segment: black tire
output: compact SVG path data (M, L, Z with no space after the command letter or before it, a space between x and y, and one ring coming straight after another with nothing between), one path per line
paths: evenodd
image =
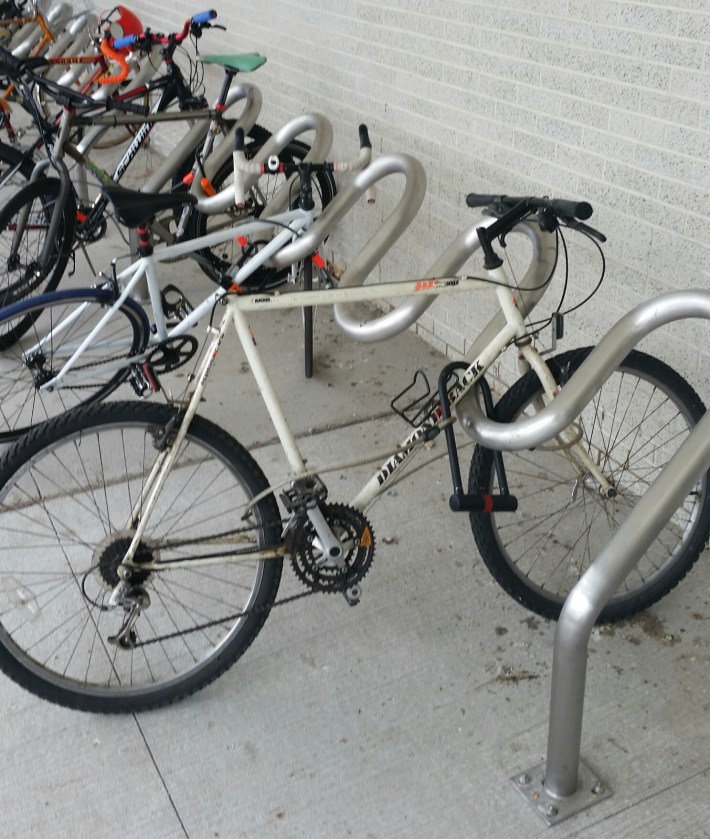
M28 183L35 165L30 157L26 159L21 151L5 143L0 142L0 207L4 207L5 203L21 188Z
M148 472L159 456L167 426L176 416L171 406L132 401L108 403L75 410L29 433L0 460L0 529L17 549L0 552L0 616L0 668L20 685L44 699L78 710L113 713L144 710L168 704L192 693L219 677L250 645L264 624L277 593L282 567L281 557L189 565L199 556L230 556L236 551L280 546L279 512L272 494L258 500L244 520L245 505L269 486L258 465L238 442L207 420L195 417L139 546L137 560L174 562L163 570L134 572L131 585L140 586L150 599L141 612L128 645L122 646L109 641L121 628L125 610L107 604L119 580L117 568L131 539L130 523Z
M704 412L703 403L687 382L667 365L636 350L627 357L582 414L583 443L618 492L614 499L602 499L595 481L576 470L563 450L547 447L503 454L510 492L518 497L520 506L516 513L470 514L474 539L485 564L503 589L525 607L547 618L557 619L567 595L617 529L639 497L652 482ZM598 617L599 623L625 619L658 601L682 580L707 542L710 531L709 474L704 476ZM502 422L511 422L530 409L543 391L537 377L532 371L521 378L497 403L496 418ZM477 446L471 461L469 492L497 491L492 453ZM563 353L547 362L558 382L563 385L589 355L591 347Z
M191 238L196 238L234 225L248 217L259 217L265 206L285 180L283 175L263 175L252 192L253 206L241 211L233 208L227 213L208 215L197 211L193 213ZM213 280L219 281L225 272L241 255L241 249L236 242L231 241L209 249L202 249L196 253L202 270ZM289 268L276 269L262 266L243 283L243 287L253 290L265 290L283 284L288 277ZM336 191L335 181L330 173L318 172L314 177L313 195L317 214L333 199ZM279 156L283 162L296 162L304 159L310 150L306 144L295 140L290 142ZM233 165L231 159L219 169L212 182L216 190L220 191L233 181ZM255 158L268 138L268 133L261 129L262 133L254 133L252 140L245 145L246 158ZM251 248L258 247L258 242L251 242Z
M54 376L113 303L115 298L110 291L97 289L60 291L29 300L0 311L0 343L8 333L14 334L18 323L23 324L23 336L0 354L0 442L18 437L32 427L73 407L103 399L115 390L129 375L128 368L102 367L102 362L123 358L142 351L147 344L150 326L143 309L131 299L126 300L103 330L86 350L61 384L51 391L39 389L42 384ZM67 328L68 318L72 318L72 325Z
M71 191L61 216L57 233L46 266L40 269L38 261L47 236L50 221L60 188L60 180L53 178L41 178L35 182L28 184L16 193L0 211L0 307L4 307L55 289L64 273L73 247L76 225L76 206L74 197ZM0 341L0 350L4 349L18 339L30 326L32 321L27 319L17 323L13 332L6 331ZM20 241L16 241L17 228L20 215L26 211L28 215Z

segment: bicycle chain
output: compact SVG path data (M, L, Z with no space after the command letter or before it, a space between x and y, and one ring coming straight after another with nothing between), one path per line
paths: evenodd
M144 641L136 641L131 644L132 649L150 645L197 632L234 620L247 616L253 613L257 614L264 611L270 611L275 608L310 596L321 592L313 590L309 590L274 601L271 605L263 605L217 619L180 631L163 635Z
M270 604L255 607L203 623L187 629L163 635L144 641L133 641L132 648L137 648L161 642L203 630L247 616L253 612L257 613L270 610L279 606L302 599L318 592L309 590L277 600ZM280 520L267 524L237 528L207 537L202 538L201 542L215 542L228 537L244 533L276 524L283 525L286 520ZM163 543L163 547L173 548L184 547L190 544L195 540L187 539L181 540L171 540ZM255 547L252 552L262 549Z
M73 367L73 370L83 370L97 366L97 367L111 362L124 360L128 357L124 354L122 354L117 356L106 358L93 362L87 362ZM96 384L77 384L75 385L62 385L62 389L71 391L85 389L96 389Z
M159 636L145 641L136 640L130 645L133 649L158 643L187 635L242 618L254 613L268 612L277 607L289 604L316 594L321 594L325 591L313 588L285 597L270 604L266 604L241 611L191 627L187 629ZM200 540L206 542L213 542L223 538L274 525L276 521L272 523L233 529ZM345 593L354 580L348 575L339 587L328 589L328 593ZM184 547L194 540L174 540L164 543L162 547ZM289 520L281 519L277 523L282 525ZM255 548L251 551L261 550L261 548Z
M130 362L131 357L124 354L106 358L92 362L87 362L75 366L73 370L83 370L101 366L112 362L128 360L126 367L135 362ZM84 385L79 384L75 385L69 385L63 386L63 390L70 390L93 389L97 386L94 384L86 384ZM171 370L175 369L179 366L183 366L194 357L194 352L177 366L169 369ZM151 354L152 355L161 349L161 345L157 345ZM147 358L148 362L150 362L150 358Z

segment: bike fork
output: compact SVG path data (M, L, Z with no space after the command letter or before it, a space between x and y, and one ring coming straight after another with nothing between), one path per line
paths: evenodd
M615 486L605 476L583 444L584 432L580 425L580 434L573 433L572 426L559 434L556 439L560 441L560 447L573 465L581 480L587 474L596 482L601 496L605 498L614 498L617 493ZM559 387L547 365L537 351L530 344L519 347L521 356L528 369L534 370L543 386L546 395L550 401L559 393Z

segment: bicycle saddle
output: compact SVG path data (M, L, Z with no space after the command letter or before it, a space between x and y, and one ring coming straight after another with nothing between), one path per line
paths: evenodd
M267 58L257 53L242 53L231 55L203 55L199 58L203 64L217 64L222 67L236 72L252 72L267 62Z
M193 204L197 203L197 197L186 192L170 193L145 193L125 188L118 185L102 186L102 195L110 201L114 208L118 219L124 225L134 228L146 223L161 211L181 208L186 204Z

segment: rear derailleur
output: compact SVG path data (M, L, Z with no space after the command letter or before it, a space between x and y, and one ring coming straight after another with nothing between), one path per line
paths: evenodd
M130 649L136 646L137 636L134 630L135 625L143 610L150 606L150 598L145 588L139 585L133 585L121 580L112 594L108 606L122 607L124 611L124 617L122 625L117 634L107 638L108 642L123 649Z

